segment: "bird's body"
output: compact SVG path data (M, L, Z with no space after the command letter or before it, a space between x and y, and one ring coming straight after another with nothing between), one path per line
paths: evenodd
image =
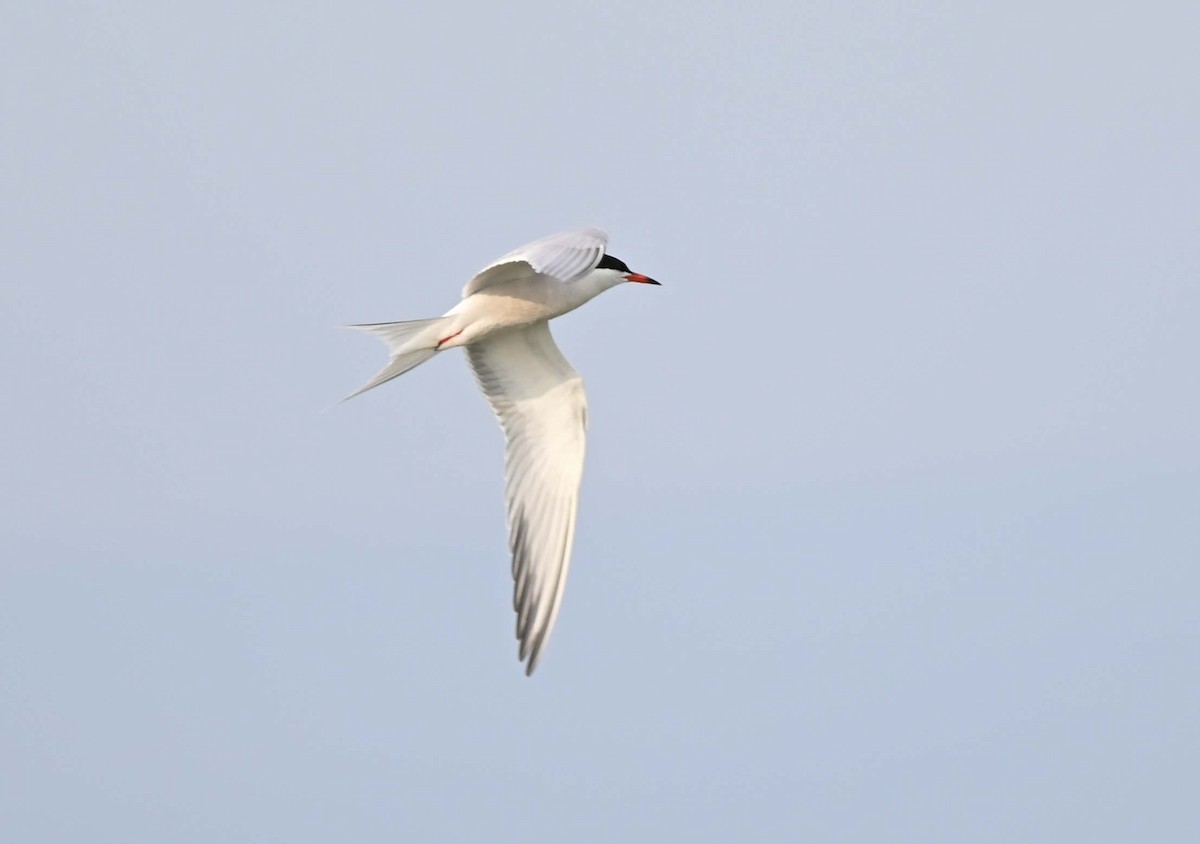
M391 352L390 363L352 397L402 374L443 350L463 346L478 382L498 418L506 436L506 493L520 659L527 660L526 674L533 672L557 616L570 560L584 456L587 409L582 379L555 346L547 321L575 309L613 286L628 281L658 284L605 253L606 234L593 228L549 236L510 253L482 270L464 288L462 300L442 317L425 320L352 326L382 338Z
M520 328L549 320L573 310L619 281L606 278L579 281L568 285L544 275L532 274L524 277L500 281L483 289L468 295L448 313L457 316L465 332L443 348L474 343L497 331L513 328Z

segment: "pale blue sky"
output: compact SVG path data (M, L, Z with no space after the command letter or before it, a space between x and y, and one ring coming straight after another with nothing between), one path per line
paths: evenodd
M0 840L18 842L632 841L1193 841L1200 838L1200 568L1200 57L1200 6L1182 3L614 3L469 4L13 4L0 31L0 375L6 391L0 438ZM558 627L536 675L526 680L515 657L501 490L501 435L459 355L446 355L374 393L323 413L382 364L383 347L335 325L439 315L478 267L531 238L584 224L608 229L612 252L665 286L623 286L555 324L557 340L588 383L592 425L574 567Z

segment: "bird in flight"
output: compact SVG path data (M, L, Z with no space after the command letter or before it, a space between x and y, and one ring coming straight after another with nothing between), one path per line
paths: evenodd
M582 379L556 346L549 330L548 320L574 310L606 290L626 282L659 285L653 278L631 271L625 263L606 252L607 235L598 229L588 228L548 236L508 253L476 274L463 290L461 301L440 318L349 326L380 338L389 347L389 363L349 399L393 379L446 350L462 346L479 385L495 413L505 434L507 520L514 582L513 600L520 660L526 663L525 674L533 673L558 615L571 555L584 459L587 408Z

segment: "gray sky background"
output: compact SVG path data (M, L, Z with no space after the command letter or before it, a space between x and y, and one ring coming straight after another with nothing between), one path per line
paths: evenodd
M410 841L1197 841L1200 764L1200 391L1200 7L1193 3L609 3L590 4L8 4L0 34L0 380L0 839L13 842ZM532 681L516 663L502 504L501 435L459 355L447 355L367 396L324 412L383 364L384 347L336 325L440 315L477 268L528 239L584 224L608 229L613 252L665 286L623 286L555 324L557 340L588 383L592 424L574 568L556 633Z

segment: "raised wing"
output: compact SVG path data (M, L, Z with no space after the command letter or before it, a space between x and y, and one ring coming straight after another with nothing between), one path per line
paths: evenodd
M571 554L585 450L586 400L582 380L556 346L545 321L520 330L508 331L466 347L467 356L482 389L498 417L506 437L506 490L509 536L514 582L514 604L520 660L528 659L526 674L532 673L555 622L563 594Z
M552 235L533 242L511 252L481 270L463 289L463 299L491 285L533 273L549 275L566 284L579 279L596 267L604 254L608 236L599 229L587 228Z

